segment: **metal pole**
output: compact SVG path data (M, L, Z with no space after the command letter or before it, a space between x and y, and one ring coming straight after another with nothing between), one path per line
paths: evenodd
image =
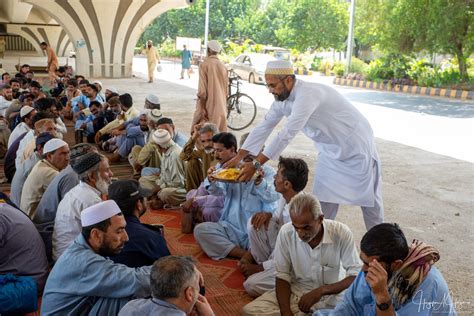
M209 14L210 0L206 0L206 8L205 25L205 32L204 45L207 50L208 37L209 27Z
M352 0L351 2L350 11L350 15L348 39L347 45L346 60L345 74L348 74L350 69L353 47L354 26L355 14L355 1L357 0Z

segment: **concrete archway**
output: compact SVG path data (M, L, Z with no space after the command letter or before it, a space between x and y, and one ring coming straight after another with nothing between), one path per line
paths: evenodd
M7 24L7 33L21 36L31 43L39 55L45 56L45 52L40 47L40 42L47 42L55 50L57 55L61 57L67 56L73 47L71 42L64 29L60 25L26 24Z
M114 1L102 0L78 0L74 1L58 0L23 0L26 2L45 11L60 24L73 44L76 52L76 72L89 77L131 77L132 71L133 49L140 35L149 23L159 15L171 9L182 8L188 5L186 0L118 0Z

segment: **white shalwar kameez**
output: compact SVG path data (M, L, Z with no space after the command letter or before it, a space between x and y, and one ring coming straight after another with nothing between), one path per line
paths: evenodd
M263 151L264 156L276 160L299 131L303 131L306 136L313 140L319 153L318 162L313 188L313 193L320 200L325 217L331 219L335 218L339 204L347 204L358 205L362 207L365 223L367 230L383 221L383 206L381 190L380 164L374 138L373 132L368 121L352 104L333 88L325 85L297 80L288 98L284 101L274 101L262 122L252 130L242 148L253 154L258 154L269 135L284 116L288 118L285 125Z

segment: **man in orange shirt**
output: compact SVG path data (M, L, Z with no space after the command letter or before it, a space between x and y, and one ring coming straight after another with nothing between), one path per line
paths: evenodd
M47 57L48 58L47 63L47 67L46 69L48 72L50 87L53 87L55 83L56 75L56 71L58 67L58 60L56 54L52 48L45 42L42 42L40 45L41 48L46 51Z

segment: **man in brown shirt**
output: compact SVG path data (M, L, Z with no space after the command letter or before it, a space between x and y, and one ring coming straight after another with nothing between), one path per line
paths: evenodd
M40 45L41 48L46 51L47 57L48 58L47 62L47 66L46 70L48 71L49 80L51 89L53 87L54 87L56 76L56 71L58 67L58 60L56 54L52 48L46 42L42 42Z
M222 48L218 41L213 40L208 42L207 56L203 63L199 66L199 85L197 94L198 98L196 109L194 114L191 132L192 134L194 125L204 122L211 122L215 124L220 132L227 132L227 107L226 107L228 92L228 74L227 69L223 63L216 57Z

